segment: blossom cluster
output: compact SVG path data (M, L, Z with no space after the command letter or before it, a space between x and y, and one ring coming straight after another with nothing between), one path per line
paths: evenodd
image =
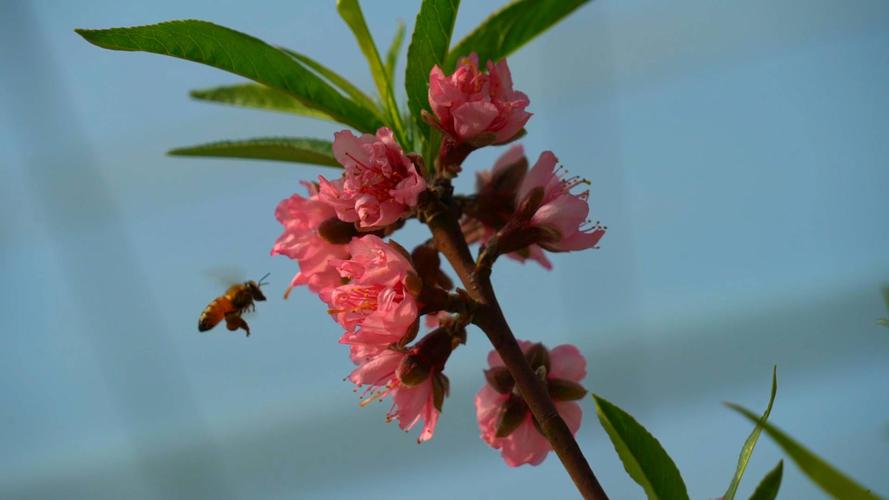
M475 148L508 143L523 135L531 114L526 111L530 99L514 89L507 61L489 62L483 70L474 54L461 60L450 75L435 65L430 74L428 100L432 113L423 114L425 121L442 133L441 147L428 172L417 154L407 154L389 127L358 136L347 130L335 133L332 153L343 168L341 177L302 183L307 191L281 201L275 215L285 229L272 248L272 255L285 255L299 264L288 290L303 285L319 297L342 332L338 342L347 346L354 368L347 378L361 389L362 404L391 397L392 406L386 415L407 432L423 421L418 442L432 438L450 386L444 368L454 349L466 342L466 328L473 320L465 292L460 291L442 269L439 251L430 239L409 252L390 237L409 219L418 217L436 182L458 175L462 162ZM588 221L588 191L574 192L585 180L567 176L552 152L544 151L531 169L521 145L512 145L489 170L478 173L476 194L454 198L461 211L460 226L467 243L481 243L491 259L501 254L520 260L533 259L548 269L552 268L546 252L565 252L595 247L606 230ZM482 439L500 452L508 465L539 464L552 449L497 352L490 352L484 385L474 400ZM581 409L574 401L584 395L585 359L573 345L561 345L550 350L538 343L520 341L523 353L573 433L580 427ZM418 339L422 315L427 332Z

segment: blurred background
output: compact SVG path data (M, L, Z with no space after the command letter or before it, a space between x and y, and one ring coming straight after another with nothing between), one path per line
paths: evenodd
M6 290L0 305L4 341L0 356L0 498L571 498L577 494L554 455L538 467L509 468L479 439L472 401L490 345L476 329L447 366L453 389L434 439L422 445L383 420L388 404L363 408L344 377L352 367L322 304L303 289L281 298L296 265L268 252L281 230L273 215L276 202L301 189L298 180L336 171L292 164L166 157L166 149L221 139L282 135L330 138L338 126L298 117L193 102L187 90L241 81L218 70L156 55L103 51L84 42L72 29L137 25L182 18L206 19L303 51L370 90L374 87L361 54L331 2L157 0L153 2L4 0L0 2L0 167L0 259ZM548 344L577 343L589 360L586 387L630 411L658 438L680 467L693 498L713 498L725 492L750 424L720 404L731 400L761 412L767 402L772 364L778 364L779 389L771 421L871 489L889 495L889 331L875 322L888 315L878 289L889 277L889 3L882 0L712 2L594 1L510 58L516 87L530 95L534 114L523 142L530 157L551 148L571 172L591 179L592 216L610 227L598 251L553 255L554 271L503 260L493 278L516 335ZM196 321L205 304L225 289L212 275L240 273L240 279L255 279L270 271L269 301L258 305L249 339L220 329L198 335ZM579 441L611 498L642 498L644 492L628 478L587 400ZM412 25L419 1L363 3L378 45L387 47L399 18ZM758 445L739 494L746 497L783 455L765 436ZM463 2L455 41L501 5L500 1ZM820 498L820 492L788 461L782 498ZM490 166L500 151L474 153L458 187L471 190L473 171ZM426 239L425 229L412 224L398 240L408 246Z

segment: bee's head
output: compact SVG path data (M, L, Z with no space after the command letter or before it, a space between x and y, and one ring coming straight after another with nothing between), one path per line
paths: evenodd
M261 286L268 283L263 281L268 277L270 273L266 273L258 282L254 281L249 281L247 285L254 300L259 301L264 301L267 299L264 295L261 290Z

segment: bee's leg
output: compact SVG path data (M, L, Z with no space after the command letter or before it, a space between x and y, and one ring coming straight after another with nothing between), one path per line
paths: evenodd
M240 328L246 331L246 336L250 336L250 330L248 324L242 319L238 313L230 313L225 315L227 330L234 331Z

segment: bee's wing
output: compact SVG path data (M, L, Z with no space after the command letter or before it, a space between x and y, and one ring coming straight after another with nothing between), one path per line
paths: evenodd
M246 280L244 271L238 265L220 265L206 268L201 272L206 278L214 282L214 284L223 290L234 284L243 282Z

